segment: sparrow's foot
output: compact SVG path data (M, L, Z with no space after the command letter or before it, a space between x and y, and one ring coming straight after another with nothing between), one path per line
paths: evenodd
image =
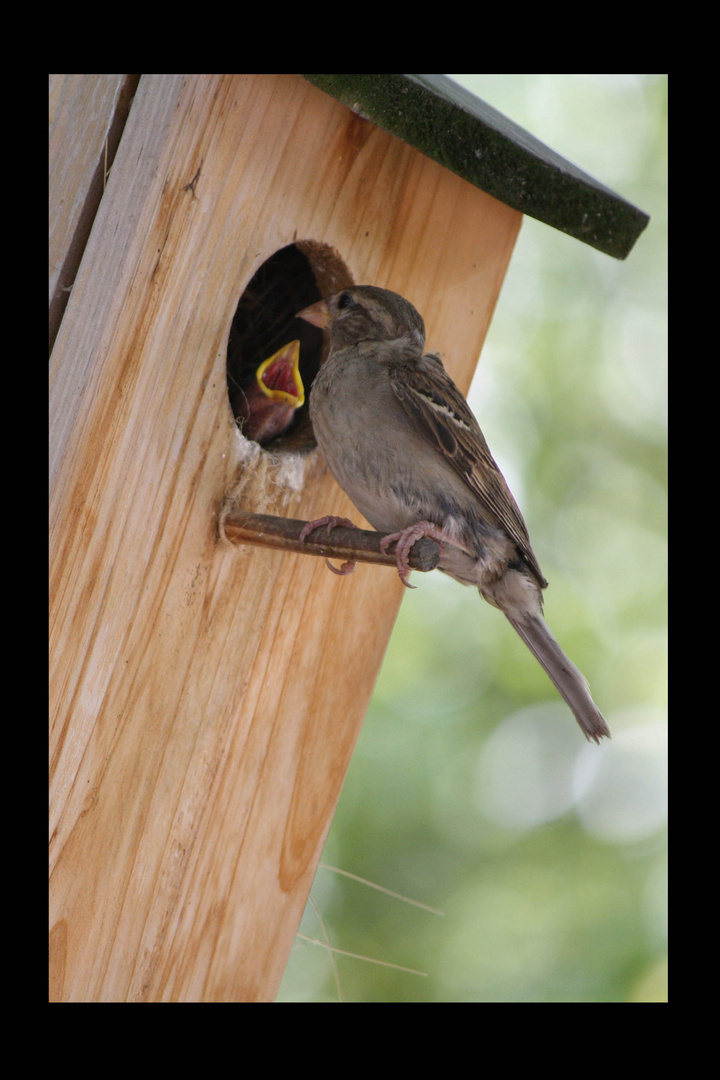
M408 559L409 552L416 541L423 537L428 537L442 543L458 543L436 524L426 521L421 521L409 526L398 532L384 536L380 543L380 548L384 555L389 545L397 540L397 545L395 554L397 567L400 578L405 586L409 588L416 588L406 579L410 569Z
M334 515L326 515L326 516L307 522L300 534L299 539L302 543L310 533L324 526L328 527L327 528L328 539L333 528L342 526L352 528L356 527L350 519ZM357 563L353 560L344 562L338 570L326 558L326 564L331 571L336 574L341 576L345 576L353 572Z

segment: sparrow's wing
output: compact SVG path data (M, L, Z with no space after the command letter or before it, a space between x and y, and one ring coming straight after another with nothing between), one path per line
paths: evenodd
M429 441L464 480L478 499L488 520L504 529L516 545L525 561L543 587L547 584L531 547L526 524L503 476L491 454L478 423L458 388L444 370L439 357L429 354L420 361L402 361L387 366L392 388L399 402L419 432Z

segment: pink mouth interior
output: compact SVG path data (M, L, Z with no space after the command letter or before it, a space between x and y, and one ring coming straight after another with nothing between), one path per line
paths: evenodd
M294 380L292 367L286 361L280 360L268 367L262 375L262 381L269 389L278 390L292 395L297 396L297 387Z

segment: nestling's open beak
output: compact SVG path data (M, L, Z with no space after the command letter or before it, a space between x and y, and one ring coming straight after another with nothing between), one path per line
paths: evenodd
M297 314L297 317L302 318L306 321L322 329L326 327L330 319L330 311L326 301L322 300L304 309Z
M265 396L276 402L288 404L295 410L304 404L304 389L299 370L299 358L300 344L299 340L294 340L286 345L259 366L256 373L258 386Z

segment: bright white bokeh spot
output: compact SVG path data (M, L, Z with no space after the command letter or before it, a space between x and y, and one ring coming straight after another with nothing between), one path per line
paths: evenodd
M535 829L574 809L588 832L609 842L626 843L644 839L663 827L667 816L667 763L665 726L653 710L608 718L614 735L599 746L579 741L581 737L572 727L574 721L562 704L546 703L514 713L488 738L477 767L476 804L483 815L501 826L519 829Z
M481 755L477 772L476 801L481 813L499 825L520 829L530 829L554 820L570 809L573 803L573 779L578 753L581 748L571 725L575 723L571 715L564 715L563 704L545 703L515 713L500 725L487 741Z
M588 832L609 842L624 843L643 840L664 827L667 819L667 746L666 729L658 710L646 708L617 717L617 732L612 741L602 748L607 751L601 756L591 753L589 746L579 760L575 778L575 792L578 814Z

